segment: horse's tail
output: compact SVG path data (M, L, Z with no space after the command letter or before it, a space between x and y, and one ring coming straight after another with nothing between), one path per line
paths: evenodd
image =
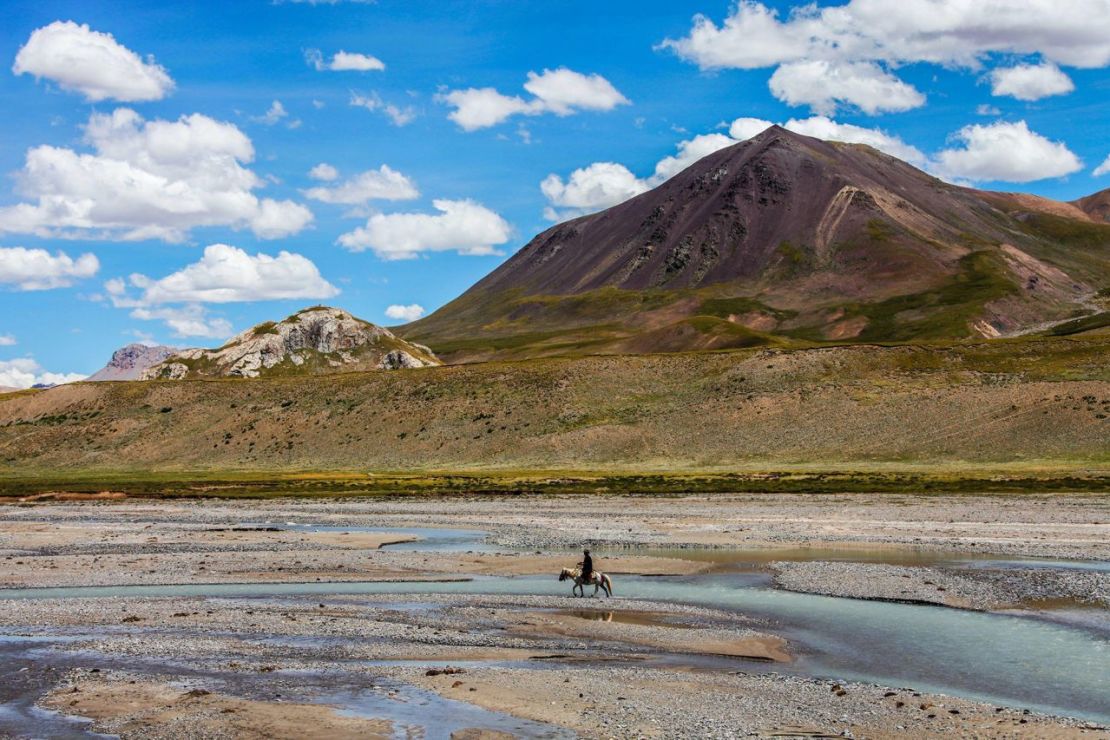
M611 578L607 574L603 574L602 577L611 596L613 592L613 587Z

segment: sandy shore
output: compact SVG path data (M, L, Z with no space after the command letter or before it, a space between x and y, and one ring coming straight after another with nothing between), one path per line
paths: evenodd
M0 587L249 583L300 583L551 575L575 560L583 543L591 544L600 568L615 575L618 599L575 599L568 595L346 594L233 597L212 596L0 599L0 625L15 643L0 643L0 659L40 677L34 698L42 707L94 720L93 729L129 737L296 737L307 724L322 737L386 736L418 726L446 728L453 704L438 708L431 697L462 701L481 714L448 728L454 738L570 733L590 737L711 737L851 734L856 737L980 736L1094 737L1103 732L1087 722L908 689L792 676L797 647L775 625L735 611L619 596L622 575L747 574L777 588L858 598L927 602L983 611L1057 598L1107 608L1106 571L953 565L961 557L1110 558L1110 505L1097 497L734 496L649 498L605 496L234 502L56 502L0 507ZM488 540L436 551L388 547L418 536L388 531L401 526L486 530ZM355 531L305 531L292 525L359 528ZM0 701L18 701L14 687ZM460 671L425 675L451 665ZM423 706L416 720L404 713Z

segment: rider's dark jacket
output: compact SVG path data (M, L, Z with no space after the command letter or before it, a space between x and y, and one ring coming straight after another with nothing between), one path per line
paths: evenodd
M591 577L593 570L593 565L591 555L584 555L582 566L582 578L585 579Z

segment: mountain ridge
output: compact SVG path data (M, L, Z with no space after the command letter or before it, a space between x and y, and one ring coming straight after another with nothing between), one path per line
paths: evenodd
M1007 336L1105 309L1095 298L1110 285L1110 228L1087 214L1100 200L1059 203L1031 196L981 191L946 183L902 161L864 145L828 142L772 127L757 136L710 154L658 187L606 210L560 223L538 235L495 270L442 309L399 330L400 335L432 345L451 362L578 352L673 351L801 342L906 341Z

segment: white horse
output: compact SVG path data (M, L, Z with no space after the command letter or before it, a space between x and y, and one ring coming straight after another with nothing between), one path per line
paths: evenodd
M593 596L597 595L599 588L605 591L607 597L611 597L613 590L612 579L607 575L595 570L589 579L583 579L579 568L562 568L558 581L562 582L568 580L573 580L572 594L577 593L578 596L584 596L584 585L589 584L594 585L594 591Z

